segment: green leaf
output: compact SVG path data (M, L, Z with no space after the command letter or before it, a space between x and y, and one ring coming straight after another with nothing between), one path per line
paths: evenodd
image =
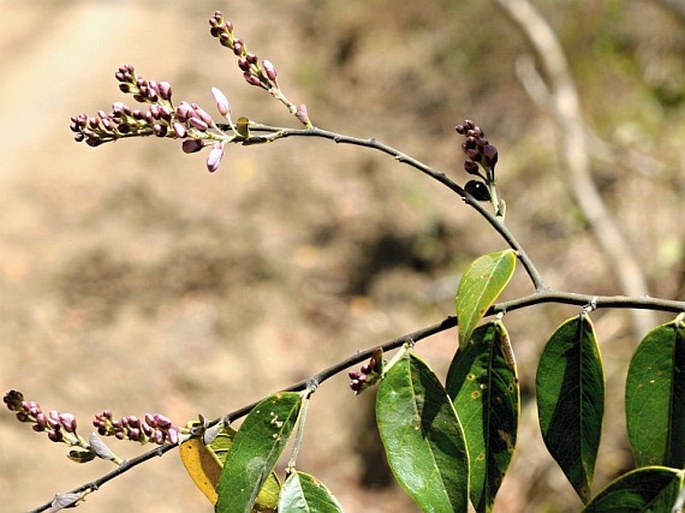
M536 380L536 388L539 420L543 439L549 452L556 461L582 500L587 503L590 498L592 481L601 432L604 404L604 379L600 354L592 324L586 315L582 314L564 322L551 337L544 349L538 365Z
M672 508L683 485L683 472L678 470L664 467L643 467L623 475L611 483L594 498L584 509L582 513L670 513Z
M459 334L460 346L469 341L474 330L477 325L508 283L515 269L516 261L516 252L510 248L503 251L481 256L471 263L461 278L456 299L456 309L459 325Z
M629 438L638 466L663 465L680 468L685 467L685 325L679 320L657 327L645 336L635 353L629 367L626 384L626 413Z
M424 361L407 351L390 365L378 389L376 409L378 427L391 469L398 481L424 512L441 513L466 513L468 504L468 482L469 466L468 455L462 429L451 401L438 379Z
M289 439L296 422L301 405L301 394L294 392L283 392L269 396L258 404L245 419L235 437L225 462L217 488L218 498L215 512L220 513L249 513L254 505L259 491L268 478Z
M224 463L236 432L231 426L224 425L211 443L205 445L201 437L197 438L192 438L182 443L179 447L179 454L188 474L196 485L212 504L216 504L218 497L216 490ZM274 510L277 506L281 485L277 475L272 471L257 496L253 512Z
M460 347L451 364L447 376L446 389L453 401L463 427L469 453L470 465L470 495L472 503L479 513L492 511L495 497L513 455L516 440L520 406L520 392L516 367L505 327L501 322L497 321L485 325L475 330L468 344Z
M278 506L279 513L343 513L342 508L326 486L313 476L302 472L296 471L289 476L286 481L281 494Z

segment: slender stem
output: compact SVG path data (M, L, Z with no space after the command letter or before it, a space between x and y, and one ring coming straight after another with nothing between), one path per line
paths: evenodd
M522 246L515 237L504 224L502 219L493 214L482 204L464 189L444 173L431 167L420 161L388 145L384 144L373 138L364 139L345 135L315 127L300 129L287 128L251 123L249 128L254 132L263 132L273 134L267 139L259 140L259 135L252 143L248 138L247 145L256 142L271 142L281 138L294 137L317 137L331 140L336 143L354 145L374 149L392 156L395 160L414 168L436 180L460 196L464 202L473 208L497 231L511 248L517 251L518 257L537 291L547 289L542 277Z

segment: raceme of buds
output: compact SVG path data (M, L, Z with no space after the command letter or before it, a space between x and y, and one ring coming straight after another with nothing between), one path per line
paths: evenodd
M15 390L11 390L2 398L9 410L15 412L16 418L21 422L28 423L32 423L33 430L37 432L45 432L50 440L54 442L63 442L71 446L80 446L84 444L83 440L76 434L77 422L75 416L70 413L61 413L55 410L44 413L40 405L34 401L25 401L22 393Z
M462 124L456 125L455 129L459 134L464 136L466 139L462 145L462 149L467 158L464 163L464 168L467 173L481 177L486 182L494 182L495 167L498 160L498 153L497 148L489 143L482 129L470 120L465 120ZM484 176L479 172L479 167L483 168L486 174Z
M350 371L348 375L350 379L350 387L357 395L361 392L376 383L380 378L383 368L383 352L381 348L378 348L373 354L368 362L368 363L362 365L359 371Z
M214 120L211 115L196 103L192 102L182 101L176 105L172 102L172 87L167 81L146 80L137 74L134 66L126 65L119 68L115 74L121 90L132 95L136 101L142 104L140 108L132 108L121 102L113 102L111 112L98 111L95 116L89 116L83 113L71 117L70 127L76 141L95 146L125 137L144 136L154 135L161 138L180 139L184 153L193 153L207 147L217 147L214 143L221 142L222 146L238 137L233 131L224 132ZM230 105L224 94L217 88L212 88L212 94L218 111L229 119L229 126L233 126L230 117ZM208 167L212 171L216 170L224 152L215 151L208 160ZM251 57L249 61L254 61L257 57Z
M260 87L268 91L278 89L277 80L277 70L271 61L264 59L260 61L259 57L247 49L243 40L234 36L233 25L230 21L225 19L221 11L216 11L209 20L210 28L210 34L214 37L218 39L221 45L232 50L235 56L238 57L238 67L243 72L243 76L248 84Z
M111 410L104 410L96 415L92 425L97 428L98 434L102 436L113 436L120 440L132 440L143 444L152 442L161 445L168 442L173 444L178 443L180 428L163 415L159 414L147 414L141 419L135 416L127 416L114 420Z

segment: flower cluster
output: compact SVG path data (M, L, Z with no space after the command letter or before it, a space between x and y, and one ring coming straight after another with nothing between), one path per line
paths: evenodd
M381 348L378 348L373 354L368 362L360 367L360 371L350 371L348 375L350 379L350 388L357 394L358 394L374 384L379 380L383 369L383 352Z
M76 433L77 423L76 418L71 413L61 413L55 410L51 410L46 415L39 404L34 401L25 401L22 393L15 390L11 390L3 396L3 401L7 406L10 411L16 412L16 418L21 422L32 423L32 428L37 432L46 432L49 439L54 442L63 442L69 445L82 445L83 441Z
M182 101L175 107L172 101L172 88L170 82L147 80L137 74L134 66L126 65L119 68L115 74L121 91L132 95L134 99L145 107L133 109L121 102L113 102L111 112L98 111L96 116L88 116L84 113L71 117L70 129L75 133L75 140L93 146L125 137L153 135L162 138L181 139L184 153L193 153L211 145L211 150L207 160L207 167L210 172L216 171L223 155L225 144L241 137L233 130L229 133L224 132L214 120L211 115L196 103ZM230 107L226 98L216 87L211 90L220 114L228 117L232 129L233 125L230 119Z
M464 136L466 139L462 146L462 150L466 154L467 158L464 163L464 167L467 173L478 176L487 182L494 182L494 178L495 166L498 160L498 153L497 148L489 143L482 129L470 120L465 120L462 124L456 125L455 129L459 134ZM487 175L483 176L480 172L481 166Z
M216 11L209 21L211 35L217 38L222 45L232 50L234 54L238 57L238 65L242 72L244 78L248 84L260 87L268 91L274 89L278 89L277 80L277 71L272 62L266 59L260 60L257 55L249 51L245 45L244 41L234 35L232 22L229 20L225 20L221 11Z
M113 436L120 440L132 440L143 444L151 442L161 445L167 442L174 444L178 442L181 428L173 423L163 415L146 413L142 420L135 416L126 416L114 421L111 410L105 410L95 416L93 426L97 428L98 433L103 436Z
M468 174L476 176L477 179L468 181L463 188L478 201L490 201L495 208L496 216L504 218L506 204L497 198L495 172L495 167L498 161L498 152L496 147L489 143L482 129L470 120L466 120L461 124L456 125L455 130L466 139L461 146L467 158L464 162L464 169Z
M278 73L273 63L269 60L260 58L254 53L248 50L243 40L235 36L232 22L225 19L222 12L217 10L209 20L211 35L219 40L221 45L231 50L238 59L238 67L242 71L244 79L248 84L262 88L284 104L293 115L306 127L312 127L305 104L301 104L297 106L289 101L277 83Z

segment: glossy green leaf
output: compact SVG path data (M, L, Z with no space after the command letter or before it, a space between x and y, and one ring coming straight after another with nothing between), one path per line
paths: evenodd
M685 467L685 325L678 320L656 328L646 335L640 344L630 363L626 384L626 413L629 438L638 466L663 465L680 468Z
M234 439L223 468L217 488L218 500L216 507L216 513L247 513L251 511L259 491L265 483L288 441L296 422L301 405L300 393L290 392L282 392L268 397L258 404L244 420Z
M459 323L459 334L460 346L469 341L473 332L477 325L508 283L515 269L516 261L516 252L511 249L485 255L478 258L470 264L461 278L456 299L456 310Z
M343 513L342 508L326 486L313 476L309 474L297 471L291 474L287 479L284 485L280 498L278 508L278 513Z
M600 354L592 324L585 314L565 321L552 336L544 349L538 365L536 380L536 388L539 420L543 438L548 450L584 502L590 499L592 481L601 432L604 404L604 379Z
M441 513L466 513L468 504L468 482L469 466L468 455L462 429L451 401L442 385L426 363L408 351L400 358L391 363L379 386L376 409L378 427L391 469L398 481L424 512Z
M461 421L469 452L470 466L470 500L479 513L492 511L495 497L513 455L516 440L520 406L520 392L516 367L505 327L498 321L482 326L475 330L469 343L460 347L451 363L447 377L446 387Z
M643 467L623 475L611 483L594 498L584 509L582 513L670 513L680 491L683 485L683 472L675 469L663 467Z

